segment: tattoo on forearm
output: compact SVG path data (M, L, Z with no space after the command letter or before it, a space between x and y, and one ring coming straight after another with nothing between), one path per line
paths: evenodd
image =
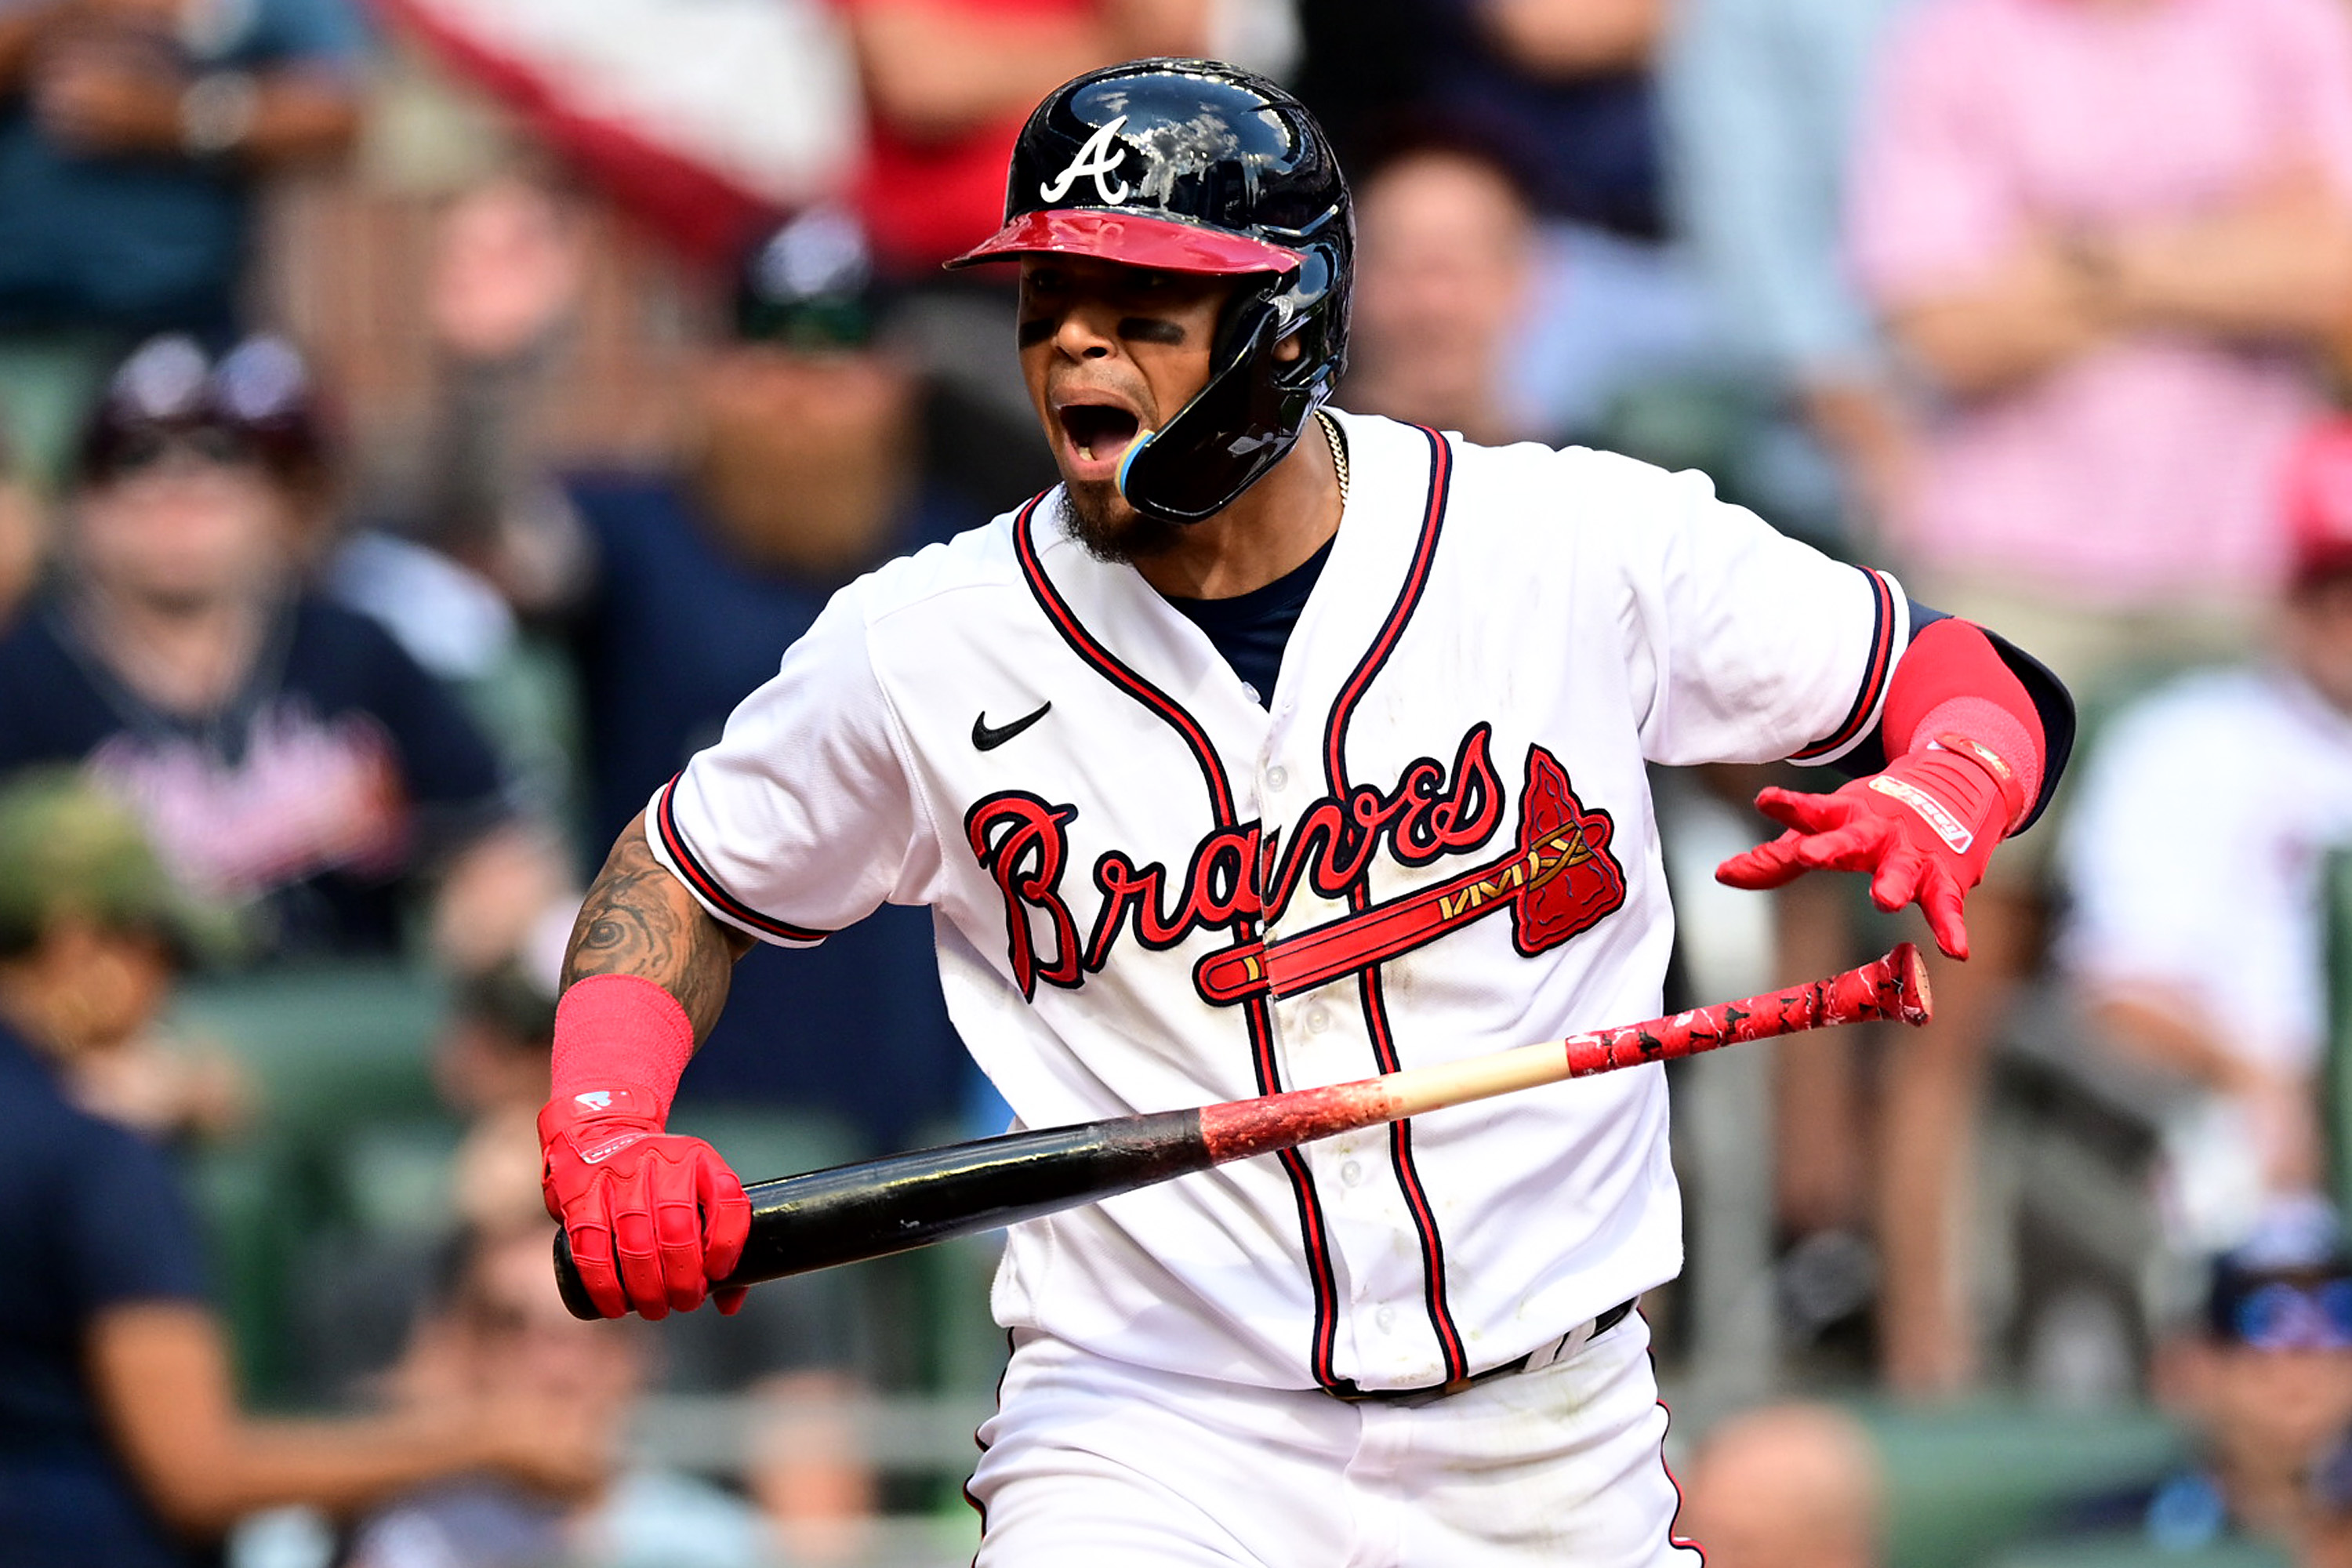
M698 1042L707 1037L725 1004L733 963L752 941L714 921L652 853L640 821L625 830L588 894L572 931L562 978L564 987L588 976L608 973L633 974L653 981L676 996L692 1022Z

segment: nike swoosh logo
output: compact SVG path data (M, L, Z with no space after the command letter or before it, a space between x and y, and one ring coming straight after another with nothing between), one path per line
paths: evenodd
M982 752L993 750L1027 730L1045 716L1052 705L1049 700L1034 711L1003 726L992 728L986 724L984 710L976 716L971 737L973 746Z

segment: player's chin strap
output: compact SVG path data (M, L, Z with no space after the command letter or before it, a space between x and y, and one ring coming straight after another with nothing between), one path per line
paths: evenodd
M1163 521L1188 525L1213 517L1287 454L1328 389L1328 380L1308 386L1285 385L1274 352L1291 318L1274 298L1285 280L1246 298L1225 330L1226 342L1210 381L1161 429L1141 431L1122 456L1116 478L1122 495L1139 513Z

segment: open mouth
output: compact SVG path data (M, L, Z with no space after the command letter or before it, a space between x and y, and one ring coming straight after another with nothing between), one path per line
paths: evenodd
M1128 409L1108 405L1070 404L1059 409L1059 417L1066 436L1077 457L1086 463L1111 462L1120 456L1140 429L1139 416Z

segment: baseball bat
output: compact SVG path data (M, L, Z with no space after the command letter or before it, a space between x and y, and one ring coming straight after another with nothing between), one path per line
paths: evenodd
M740 1263L722 1284L745 1285L906 1251L941 1240L997 1228L1224 1163L1373 1125L1540 1085L1699 1054L1738 1043L1857 1022L1896 1019L1916 1026L1928 1022L1933 1003L1916 947L1906 942L1870 963L1809 984L1633 1025L1349 1082L1194 1108L1014 1133L885 1157L751 1184L751 1229ZM562 1232L555 1238L555 1268L563 1300L576 1317L597 1318Z

